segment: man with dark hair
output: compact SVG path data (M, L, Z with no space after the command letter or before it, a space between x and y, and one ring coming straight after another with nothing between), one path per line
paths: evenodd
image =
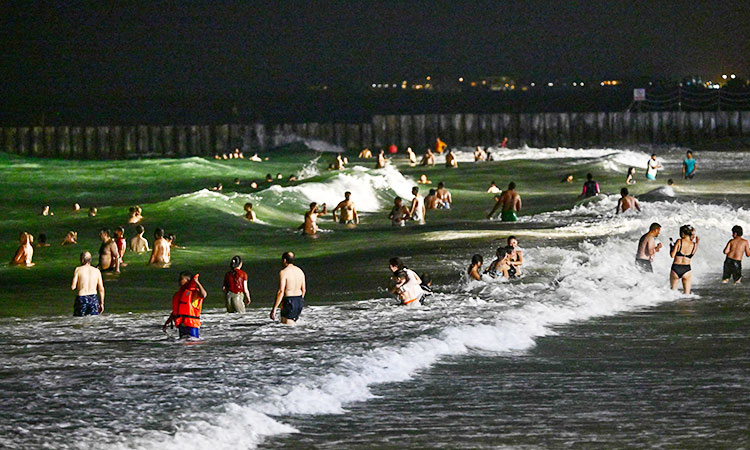
M727 255L724 264L723 270L722 283L729 283L730 277L734 279L736 284L741 283L742 274L741 272L742 268L741 263L743 256L750 256L750 246L747 240L742 238L743 230L741 226L735 225L732 229L732 239L725 245L724 254Z
M143 237L145 230L142 225L137 225L135 230L137 235L133 237L130 242L130 248L132 252L139 253L149 251L148 241Z
M100 238L102 241L99 251L99 261L98 268L103 272L120 272L120 256L116 242L111 237L111 232L107 229L104 228L100 230Z
M104 301L105 291L100 270L91 266L91 254L87 251L80 254L80 259L81 265L75 269L71 287L71 289L77 291L77 295L74 305L74 316L98 315L104 311Z
M584 182L582 192L579 196L579 198L586 198L596 196L600 193L600 189L598 183L593 179L593 175L591 173L587 173L587 182Z
M662 245L661 243L656 243L655 238L659 236L661 228L660 224L656 223L652 223L650 226L649 231L640 238L637 252L635 260L636 265L641 271L648 272L653 272L652 266L652 262L656 253L661 249Z
M347 191L345 194L345 199L338 204L332 211L334 223L337 221L343 224L351 225L360 223L359 222L358 214L354 203L351 199L351 192ZM336 214L339 209L341 211L338 220Z
M520 195L515 190L517 185L513 182L510 182L507 190L502 192L503 193L495 197L496 202L493 208L487 216L488 219L491 219L495 212L502 207L501 218L502 221L513 222L517 221L518 217L517 213L521 211L522 204Z
M160 228L155 228L154 237L155 237L153 250L148 264L152 264L165 266L170 263L171 255L171 246L169 241L164 238L164 231Z
M282 254L282 269L279 273L279 286L273 306L270 315L271 320L275 320L276 316L276 310L281 304L281 323L288 325L295 325L296 321L298 320L304 306L304 299L306 292L306 282L304 272L298 267L294 265L295 258L293 253L288 251Z
M639 212L641 211L640 207L637 201L634 197L629 195L629 192L627 188L623 187L621 190L621 197L618 201L616 208L616 214L619 214L620 212L624 212L629 209L635 208Z
M452 196L445 186L443 182L439 182L437 186L436 194L437 200L437 205L438 209L450 209L452 205Z

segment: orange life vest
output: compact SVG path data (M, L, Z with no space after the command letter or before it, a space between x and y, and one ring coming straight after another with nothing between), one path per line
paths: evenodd
M435 145L435 149L436 153L442 153L445 149L447 146L448 145L439 138L437 138L436 141Z
M172 300L173 304L173 314L175 326L183 325L189 327L196 328L200 328L200 317L203 299L199 297L198 289L194 280L191 280L180 288L174 296Z

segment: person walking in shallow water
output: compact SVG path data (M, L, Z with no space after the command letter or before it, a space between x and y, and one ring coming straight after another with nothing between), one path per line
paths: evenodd
M740 284L742 277L742 267L741 262L744 255L750 257L750 246L747 240L742 238L743 230L741 226L735 225L732 229L732 239L727 243L723 252L726 256L723 268L722 283L728 283L732 277L736 284Z
M282 256L282 269L279 273L279 287L277 291L276 296L270 315L271 320L276 320L276 309L281 305L281 323L288 325L295 325L300 316L304 306L304 298L306 294L306 281L304 272L294 264L295 260L295 255L291 252L285 252Z
M662 245L661 243L656 243L655 238L659 236L661 228L659 223L655 222L650 225L649 231L640 238L637 250L635 261L636 266L642 271L652 273L653 271L652 264L655 254L661 249Z
M75 269L71 285L71 290L77 291L77 296L74 303L74 316L98 315L104 311L104 304L105 292L101 273L98 268L91 266L91 254L87 251L80 254L80 263L82 264Z
M228 313L245 313L246 309L245 307L250 304L251 299L248 287L248 278L247 273L241 270L243 262L240 256L234 256L230 262L230 270L225 275L222 288L225 293L225 305Z
M691 294L691 279L692 275L691 264L691 260L696 253L700 239L696 236L694 227L688 225L684 225L679 229L680 237L670 248L670 256L674 258L670 273L670 286L672 290L676 289L679 281L682 280L683 288L685 294Z

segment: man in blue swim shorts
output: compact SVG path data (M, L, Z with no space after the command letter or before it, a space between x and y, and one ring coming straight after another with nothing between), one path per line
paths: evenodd
M81 265L75 269L71 289L77 291L77 296L74 305L74 316L98 315L104 311L104 299L105 293L101 273L98 268L91 266L91 255L87 250L80 255Z
M304 306L304 298L306 291L306 282L304 272L298 267L294 265L294 254L291 252L285 252L282 256L282 264L283 268L279 274L279 288L277 292L276 297L270 316L271 320L275 320L276 316L276 310L281 304L281 323L288 325L295 325L296 321L298 320Z

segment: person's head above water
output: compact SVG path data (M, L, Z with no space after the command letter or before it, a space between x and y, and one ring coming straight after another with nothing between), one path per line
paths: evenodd
M123 226L117 226L115 229L115 233L117 237L121 237L123 236L125 231Z
M656 155L657 156L654 152L652 155L651 153L651 159L656 159Z
M475 266L479 263L480 267L483 262L483 257L479 254L475 254L472 256L471 265L471 266Z
M499 260L503 260L508 254L506 247L501 247L497 249L496 254L496 255Z
M293 264L295 260L295 256L293 252L289 251L282 253L282 262L283 264L288 265Z
M86 264L90 264L91 260L92 257L90 252L86 251L85 251L80 254L80 260L81 264L85 265Z
M394 277L398 280L401 281L405 281L408 279L408 275L406 271L404 270L398 270L394 273Z
M633 167L629 167L628 171L628 175L630 175L634 174L635 170L635 168Z
M164 236L164 230L160 228L156 228L154 232L154 236L156 240L163 238Z
M252 209L253 205L251 202L246 202L244 206L245 211L248 211Z
M668 186L672 186L674 184L674 180L670 178L669 180L668 178L667 184Z
M741 226L737 225L734 225L732 229L732 233L740 237L743 235L743 229Z
M405 266L401 258L397 257L391 257L389 261L389 265L390 269L394 272L398 270L401 270L405 268Z
M511 190L509 191L515 190L516 186L517 185L513 182L510 182L508 186L508 190Z
M693 155L692 151L688 150L686 153L686 157L689 159L693 157Z
M430 189L428 195L429 196L434 196L436 193L436 189Z
M439 182L437 186L439 188L437 189L441 189L444 188L444 184L441 180L441 182Z
M510 246L515 247L518 245L518 241L516 237L514 236L509 236L507 239L507 244Z
M402 201L401 197L399 196L398 196L394 198L394 204L398 206L399 205L401 205Z
M691 236L694 232L695 231L693 227L689 224L685 224L680 227L679 232L680 236L683 237L687 237Z
M309 205L310 211L315 211L317 207L317 202L311 202Z
M137 225L135 229L135 230L138 235L142 235L145 231L144 227L141 225Z
M230 264L230 268L233 269L238 269L242 267L242 260L240 256L236 255L231 259Z
M419 188L415 186L411 189L412 194L417 195L419 191Z
M627 188L623 187L620 192L622 197L625 197L629 195L629 192Z

